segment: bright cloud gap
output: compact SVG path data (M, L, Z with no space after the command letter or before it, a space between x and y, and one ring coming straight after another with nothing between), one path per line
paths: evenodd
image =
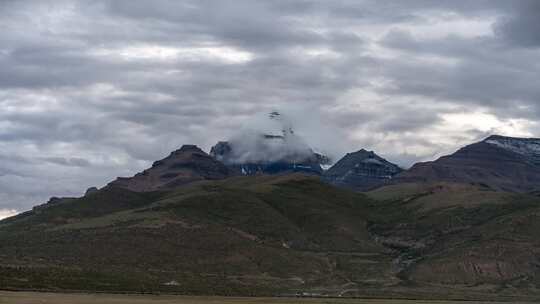
M92 50L89 53L94 56L101 58L120 59L127 61L190 61L194 62L215 61L220 61L226 63L236 64L249 62L253 59L254 55L248 52L231 47L174 47L154 45L145 45L143 46L132 46L120 48L100 48Z
M5 218L13 216L19 213L18 212L18 211L14 209L0 209L0 220L1 220Z

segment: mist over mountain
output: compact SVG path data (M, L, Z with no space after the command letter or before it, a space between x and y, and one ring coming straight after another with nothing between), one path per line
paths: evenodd
M226 141L229 147L227 151L218 147L213 148L213 155L219 160L227 164L258 163L266 163L282 161L295 162L300 162L312 156L314 152L309 146L300 136L295 133L292 121L286 115L276 111L272 111L266 118L261 117L252 124L245 126Z
M320 166L326 166L330 164L330 160L327 156L317 153L294 131L293 122L286 116L277 111L273 111L253 125L248 125L249 129L241 129L227 141L221 141L211 148L210 155L242 174L247 175L268 173L272 174L284 172L302 172L318 174L322 174L323 168Z

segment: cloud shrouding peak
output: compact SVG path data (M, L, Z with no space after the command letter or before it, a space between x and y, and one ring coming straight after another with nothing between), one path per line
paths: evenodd
M292 109L295 127L310 146L336 156L363 148L374 150L386 158L403 166L451 152L460 146L494 133L519 136L538 136L538 120L540 116L540 69L539 4L535 0L513 1L425 1L307 1L200 1L51 1L0 1L0 169L0 209L23 211L51 196L77 196L90 186L101 186L118 176L129 176L186 143L194 143L208 150L216 141L228 139L254 114L278 109L284 113Z
M313 156L313 149L305 142L303 138L296 133L291 120L287 115L276 111L273 111L268 114L260 114L256 115L241 127L227 142L231 150L223 160L218 154L217 159L233 164L252 163L265 163L281 161L288 161L301 162Z

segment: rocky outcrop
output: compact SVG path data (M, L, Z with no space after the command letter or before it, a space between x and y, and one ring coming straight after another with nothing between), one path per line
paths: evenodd
M372 151L367 151L363 149L346 155L328 170L323 175L323 180L331 184L356 190L363 191L369 190L375 188L384 184L391 180L394 176L403 171L400 167L380 157Z
M98 192L99 191L97 187L89 187L86 191L84 195L84 196L88 196Z
M32 210L34 212L39 212L47 208L72 201L76 199L75 197L51 197L46 203L39 205L33 207Z

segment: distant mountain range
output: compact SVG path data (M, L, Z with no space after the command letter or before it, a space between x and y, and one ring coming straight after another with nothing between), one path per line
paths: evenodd
M528 138L516 138L494 135L476 143L467 146L450 155L442 157L434 161L418 163L406 170L382 158L372 151L361 150L347 154L327 170L323 170L322 166L326 165L331 161L325 156L314 152L309 147L302 150L288 150L279 157L271 160L257 160L249 159L242 161L235 152L235 146L226 141L220 142L214 146L209 155L194 145L185 145L162 160L155 162L152 167L129 178L122 177L108 184L108 187L121 187L132 191L143 192L170 189L199 180L218 180L240 175L284 174L297 172L321 176L322 180L333 185L359 191L368 191L384 185L412 182L449 182L478 185L494 190L514 192L531 192L540 191L540 139ZM292 129L280 136L276 135L261 134L261 142L271 141L271 145L277 144L286 146L287 132L293 133Z
M398 166L382 158L372 151L360 150L346 155L327 170L323 170L321 166L329 163L328 158L309 149L306 153L289 154L277 160L271 161L234 161L234 147L227 142L221 142L212 148L211 156L221 161L233 171L243 175L264 174L275 174L287 172L300 172L321 175L323 180L333 185L360 191L370 190L388 184L421 181L444 181L471 184L478 184L496 190L515 192L531 192L540 190L540 139L528 138L515 138L495 135L460 149L452 155L444 156L434 161L416 164L408 170L403 170ZM272 141L278 140L283 141L286 134L284 130L284 137L262 137Z
M198 180L213 180L242 175L279 174L298 172L322 176L322 180L333 185L359 191L367 191L384 185L409 182L426 182L441 181L480 185L491 189L514 192L529 192L540 191L540 139L506 137L495 135L460 149L456 152L433 161L415 164L408 170L403 170L398 166L382 158L372 151L361 150L347 154L330 167L331 160L327 156L315 152L295 133L291 124L277 112L273 112L268 115L268 122L272 123L266 130L253 132L231 140L218 142L208 154L193 145L186 145L162 160L155 162L152 167L130 178L119 178L108 185L121 187L134 191L149 191L172 188Z
M92 187L81 198L54 198L30 211L0 221L0 289L63 291L156 292L209 295L235 295L369 297L505 300L540 300L540 196L540 140L493 136L434 161L417 164L406 171L370 151L360 150L346 155L327 170L322 169L329 159L313 151L279 117L279 113L272 113L269 118L278 131L250 133L215 145L209 155L194 145L186 145L132 177L119 178L100 189Z

